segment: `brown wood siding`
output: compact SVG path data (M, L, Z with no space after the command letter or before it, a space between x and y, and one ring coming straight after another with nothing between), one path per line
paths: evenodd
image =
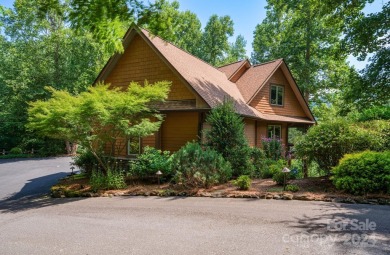
M109 155L115 156L126 157L127 155L127 140L123 138L118 138L115 142L115 144L106 144L105 149L105 153Z
M194 112L174 112L170 113L167 113L161 128L161 146L163 150L167 150L173 152L178 150L189 141L198 140L198 113Z
M188 88L171 70L161 59L139 35L136 35L133 39L124 53L105 81L105 83L110 83L112 87L121 87L126 88L131 81L139 82L142 85L146 79L150 83L164 80L173 82L172 83L168 97L168 100L175 100L196 99L194 93L188 89Z
M145 137L142 138L142 148L146 146L155 147L156 147L156 134L155 134Z
M290 116L307 117L303 110L291 87L288 82L281 69L278 69L271 78L269 82L263 86L263 87L250 103L251 106L255 108L262 113L271 114ZM284 85L284 106L274 106L270 104L270 88L271 84Z
M249 146L254 147L256 142L255 139L256 139L255 120L245 119L245 126L244 130L245 136L248 142Z

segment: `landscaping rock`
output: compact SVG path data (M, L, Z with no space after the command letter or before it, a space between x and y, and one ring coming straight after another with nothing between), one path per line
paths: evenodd
M273 195L273 199L279 200L280 198L281 200L281 196L279 195Z
M368 200L361 198L356 198L355 201L360 204L369 204Z
M201 195L201 197L212 197L212 194L207 192L202 192Z
M294 194L293 199L297 200L310 201L311 199L306 195L295 195Z
M343 199L343 203L356 204L356 201L351 198L345 198L347 199Z
M85 197L93 197L93 193L89 192L87 192L82 195Z
M293 194L286 193L282 195L282 199L287 200L292 200L294 196L293 195Z
M345 199L341 198L334 198L333 197L332 202L337 203L343 203L343 200Z
M215 193L211 195L213 196L211 197L216 198L221 198L224 196L220 193Z
M273 197L273 194L266 194L265 197L265 199L273 199L274 195Z
M104 193L103 195L102 193L102 197L108 197L108 194Z
M378 200L379 199L368 199L368 203L373 205L377 205L379 203Z

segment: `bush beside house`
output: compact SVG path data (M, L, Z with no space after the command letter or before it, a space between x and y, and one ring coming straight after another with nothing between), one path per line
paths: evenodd
M336 188L343 190L356 195L361 195L369 193L377 193L381 192L390 194L390 151L380 152L367 151L363 152L350 154L345 155L340 161L339 165L332 169L333 176L332 178Z

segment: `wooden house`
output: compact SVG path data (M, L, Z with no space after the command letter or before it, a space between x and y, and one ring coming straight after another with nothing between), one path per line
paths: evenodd
M145 145L152 146L163 150L176 151L189 141L202 139L202 131L209 127L205 122L206 116L211 109L221 103L227 98L234 99L236 112L244 118L246 139L251 146L261 146L261 139L265 137L279 137L284 144L288 143L288 130L292 127L307 127L314 124L315 120L291 73L283 59L276 60L252 66L248 60L244 60L217 68L209 64L168 42L156 36L150 35L148 31L133 25L126 34L123 41L124 49L123 54L117 54L110 58L96 80L111 84L114 87L127 87L131 81L142 83L147 80L151 83L164 80L172 81L171 89L166 102L158 108L165 116L160 130L151 136L142 138L133 137L119 142L128 144L119 151L115 151L116 156L128 156L140 153Z

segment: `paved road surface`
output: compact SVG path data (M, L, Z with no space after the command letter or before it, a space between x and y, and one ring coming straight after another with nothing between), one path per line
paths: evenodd
M0 200L5 198L14 199L18 199L24 197L28 197L40 195L47 193L52 185L56 183L58 179L63 177L70 173L70 163L73 160L69 157L59 157L57 158L27 159L0 159Z
M194 198L123 197L76 199L53 199L43 197L30 199L24 198L0 201L0 254L170 254L390 254L390 206L351 205L315 202L239 199ZM0 167L0 180L4 177L1 173L5 170ZM66 171L66 164L59 171ZM359 226L362 230L353 230Z

